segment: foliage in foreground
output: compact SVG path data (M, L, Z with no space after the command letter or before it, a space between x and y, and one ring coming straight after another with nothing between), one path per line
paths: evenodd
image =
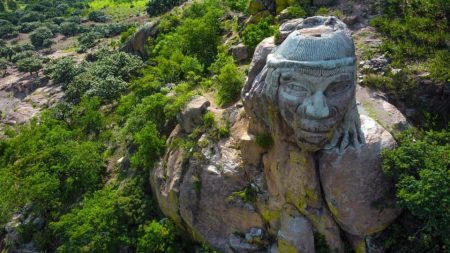
M446 130L437 131L431 131L423 133L418 136L413 136L410 132L406 132L401 138L401 144L397 149L384 151L383 155L384 159L383 166L385 173L396 180L396 193L398 200L398 205L415 218L414 229L398 227L403 232L396 232L395 237L388 239L390 250L394 252L437 252L450 248L450 240L448 236L450 231L450 132Z

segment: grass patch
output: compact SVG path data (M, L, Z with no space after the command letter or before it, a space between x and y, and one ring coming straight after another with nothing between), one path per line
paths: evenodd
M148 0L125 0L121 1L117 0L94 0L89 4L90 8L89 11L93 11L102 10L115 21L121 21L130 17L135 16L145 11Z

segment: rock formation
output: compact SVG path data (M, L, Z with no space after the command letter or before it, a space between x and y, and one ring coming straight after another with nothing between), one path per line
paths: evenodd
M278 47L273 38L266 39L256 48L247 80L242 92L242 103L223 110L208 108L218 118L225 119L231 127L229 137L220 139L214 130L205 129L195 136L196 130L186 130L182 123L173 131L168 141L169 148L165 156L151 173L151 184L163 213L171 218L195 239L206 243L223 252L314 252L317 245L324 237L327 247L333 252L344 252L347 241L359 252L366 252L366 237L385 229L401 212L390 205L393 201L392 184L384 175L381 169L381 149L394 147L396 143L391 134L378 123L366 115L359 115L356 99L356 60L353 42L345 24L333 17L313 17L295 21L283 28L285 32ZM191 108L196 105L202 113L210 105L197 96L186 108ZM175 140L192 138L197 144L195 148L185 149ZM190 122L200 122L202 115L198 113L190 115Z
M134 35L127 39L127 41L121 46L120 50L128 53L137 55L143 58L147 58L147 51L145 47L146 43L149 38L154 38L158 35L158 30L159 20L156 20L145 24L141 27L139 29Z

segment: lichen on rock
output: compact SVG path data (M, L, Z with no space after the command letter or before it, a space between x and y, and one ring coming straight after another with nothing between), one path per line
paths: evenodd
M242 92L244 108L233 106L228 109L234 112L226 115L234 115L229 137L218 140L204 141L209 138L207 129L197 142L208 144L195 147L204 158L200 160L192 156L182 163L175 157L183 152L178 148L170 149L151 175L152 186L163 211L189 232L194 239L202 241L223 252L315 252L315 243L324 239L329 249L338 252L344 252L345 239L358 250L365 250L365 238L383 229L398 216L400 211L390 206L393 200L392 183L381 171L381 148L393 148L396 144L394 138L381 126L367 116L360 116L355 98L356 88L356 61L354 44L345 24L334 17L314 17L291 22L278 46L272 37L265 40L256 48L247 80ZM175 135L182 135L190 130L181 117ZM271 137L270 145L258 145L256 136L267 135ZM248 187L252 189L252 197L244 196ZM314 238L314 234L319 234L322 238Z

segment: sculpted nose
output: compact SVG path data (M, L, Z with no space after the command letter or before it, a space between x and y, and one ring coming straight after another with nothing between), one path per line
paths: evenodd
M326 99L322 91L317 91L308 99L306 106L306 115L315 118L324 118L329 116L329 109L326 102Z

